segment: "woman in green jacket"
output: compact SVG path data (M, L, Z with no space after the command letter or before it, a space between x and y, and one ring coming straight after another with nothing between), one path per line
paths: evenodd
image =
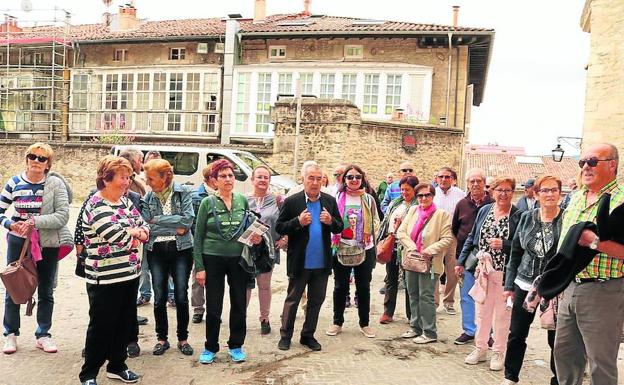
M224 285L226 275L229 288L230 304L230 337L228 341L229 353L234 362L242 362L246 360L246 356L242 349L246 334L246 286L251 277L239 264L244 245L237 240L245 229L249 205L245 196L233 191L235 178L234 168L229 161L222 159L213 163L210 176L216 180L217 193L204 199L199 208L196 223L193 252L197 283L206 288L206 337L205 348L198 359L201 364L209 364L213 362L219 349L218 339L223 305ZM262 237L258 236L252 239L252 243L259 243Z

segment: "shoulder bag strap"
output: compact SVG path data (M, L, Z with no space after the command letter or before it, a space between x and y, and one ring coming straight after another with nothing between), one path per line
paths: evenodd
M22 262L21 261L26 259L30 257L31 253L30 247L31 243L31 236L30 231L26 236L25 240L22 247L20 254L20 257L18 261Z

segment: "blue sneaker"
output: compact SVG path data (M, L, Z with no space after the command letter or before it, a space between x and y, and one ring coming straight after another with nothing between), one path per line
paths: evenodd
M245 353L243 352L241 348L234 348L236 349L231 349L230 348L229 353L232 359L232 361L237 362L243 362L245 361L247 357Z
M201 354L200 353L199 362L201 364L209 364L213 363L216 355L216 353L211 352L206 349L205 348Z

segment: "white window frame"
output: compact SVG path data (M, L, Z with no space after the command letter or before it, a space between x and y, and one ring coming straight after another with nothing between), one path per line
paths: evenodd
M170 49L169 47L168 60L171 61L182 61L186 60L186 48L184 47L171 47ZM174 50L177 50L177 58L173 59L173 54Z
M364 46L362 45L345 45L344 48L344 58L347 59L363 59L364 53Z
M285 59L287 56L287 46L285 45L270 45L268 49L268 58L271 59Z

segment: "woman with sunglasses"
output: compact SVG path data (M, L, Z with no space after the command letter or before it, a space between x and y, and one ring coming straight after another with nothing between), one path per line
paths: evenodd
M437 342L436 309L434 298L435 284L440 276L444 271L443 254L453 240L451 229L451 217L446 211L437 208L433 201L435 194L435 189L431 184L421 183L415 189L418 205L410 208L397 232L397 238L403 247L401 253L403 257L410 253L417 253L430 261L429 272L418 272L405 270L405 279L411 311L410 329L401 336L405 338L414 338L413 341L418 344Z
M505 379L501 385L508 385L517 384L526 349L526 339L535 316L535 312L528 312L522 306L535 278L542 274L548 261L557 251L562 221L562 210L557 206L561 195L562 181L554 176L547 175L537 179L534 185L540 207L522 214L516 233L513 239L510 258L506 270L505 279L504 296L512 298L514 302L511 315L511 322L505 358ZM550 367L553 374L550 381L550 385L557 385L553 348L555 336L555 330L547 330L548 343L551 349Z
M391 234L394 234L400 225L405 215L412 206L417 204L414 188L419 184L418 178L414 176L405 176L396 182L400 185L400 197L392 201L380 226L377 236L378 243ZM395 310L398 290L400 269L398 263L396 243L395 243L391 259L386 265L386 274L384 290L384 311L379 320L380 324L387 324L392 322ZM406 315L409 320L410 317L409 299L406 291L405 296Z
M358 303L358 311L360 331L365 337L374 338L377 334L369 325L370 301L370 283L375 262L375 255L374 234L379 225L379 220L376 203L372 195L366 192L370 187L367 183L364 172L358 165L348 165L343 173L339 190L336 197L339 211L343 220L344 230L339 234L333 236L332 241L333 248L336 252L333 263L334 279L333 302L333 323L325 333L330 336L335 336L341 332L344 321L345 299L349 291L349 277L353 269ZM358 255L353 260L341 257L344 255Z
M25 156L26 168L25 172L11 177L3 189L0 199L0 224L9 231L7 238L7 264L15 261L19 258L23 244L33 228L38 230L42 255L42 259L36 263L38 276L37 328L35 334L37 347L48 353L54 353L58 350L51 338L52 317L54 304L53 289L59 258L65 256L59 254L61 245L73 247L73 238L67 226L72 193L71 188L62 176L50 171L54 155L52 148L48 144L36 143L28 147ZM4 354L11 354L17 351L16 337L20 334L20 305L14 303L8 293L5 297L4 319L3 323L6 340L3 350ZM5 214L12 204L15 212L10 218Z
M476 348L465 359L465 364L474 365L486 361L490 331L494 329L493 335L494 342L492 346L493 354L490 361L490 370L496 371L502 370L503 366L511 315L510 311L506 309L506 303L503 294L503 284L504 268L507 263L511 250L511 244L522 212L517 209L511 202L515 188L515 179L508 177L498 177L491 184L493 195L494 203L483 206L479 211L473 228L465 242L457 263L458 267L457 271L461 276L469 254L473 260L478 251L491 256L492 267L493 271L487 272L487 285L485 299L482 303L476 302L476 320L477 328L475 336L475 342Z

